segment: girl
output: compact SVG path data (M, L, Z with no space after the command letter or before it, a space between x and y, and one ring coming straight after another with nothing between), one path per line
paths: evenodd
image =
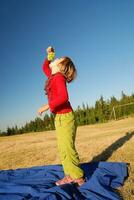
M48 78L45 85L45 90L48 97L48 104L43 105L38 111L40 115L45 111L49 109L54 115L54 121L56 130L58 146L59 153L65 176L63 179L59 180L54 184L59 185L61 185L67 183L75 183L79 186L83 184L85 180L84 176L84 172L80 167L79 160L79 156L75 148L75 144L76 130L77 129L74 112L70 103L67 89L66 82L70 83L71 82L76 78L77 71L72 61L69 57L64 57L58 58L51 62L54 58L55 54L54 50L52 47L48 47L46 51L47 51L47 57L44 62L43 67L43 71Z

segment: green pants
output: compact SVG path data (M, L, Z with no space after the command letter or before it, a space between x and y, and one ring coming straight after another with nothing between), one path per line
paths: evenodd
M72 112L61 114L56 114L55 117L55 124L57 139L57 144L60 156L61 161L65 175L69 175L73 178L79 178L83 176L84 174L83 170L80 167L79 160L79 156L75 148L75 141L77 125L76 124L74 111L70 111Z

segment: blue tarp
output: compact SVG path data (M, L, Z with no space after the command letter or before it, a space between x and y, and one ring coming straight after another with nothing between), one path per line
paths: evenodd
M86 178L86 182L82 186L78 187L73 184L66 184L59 186L55 186L55 181L64 177L64 173L63 170L62 165L53 165L39 166L28 168L24 168L13 170L0 170L0 200L60 200L70 199L79 200L117 200L121 198L112 190L123 185L124 180L127 176L127 164L119 162L120 163L110 162L92 162L90 163L81 163L81 166L85 173Z

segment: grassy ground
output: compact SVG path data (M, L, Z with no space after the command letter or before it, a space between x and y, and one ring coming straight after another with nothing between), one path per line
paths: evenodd
M77 128L76 147L80 157L80 162L95 161L110 161L125 162L130 163L129 172L129 178L126 180L124 185L119 191L125 200L130 200L134 199L134 136L134 118L127 118L120 120L101 124L82 126ZM42 132L19 135L7 137L0 137L0 169L12 169L43 165L52 164L56 164L60 163L59 154L58 156L57 149L56 136L55 131L50 131L46 132Z

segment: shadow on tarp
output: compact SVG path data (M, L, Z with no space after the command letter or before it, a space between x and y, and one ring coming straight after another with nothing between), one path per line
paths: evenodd
M29 168L25 168L13 170L0 170L0 200L27 200L25 199L34 200L66 200L64 199L85 200L87 199L92 200L118 200L120 199L119 195L113 190L123 185L124 181L127 176L127 164L118 162L91 162L89 163L81 163L81 167L84 171L86 179L86 182L82 186L78 187L74 184L66 184L59 186L55 186L55 181L64 177L64 174L62 165L54 165L38 166Z

